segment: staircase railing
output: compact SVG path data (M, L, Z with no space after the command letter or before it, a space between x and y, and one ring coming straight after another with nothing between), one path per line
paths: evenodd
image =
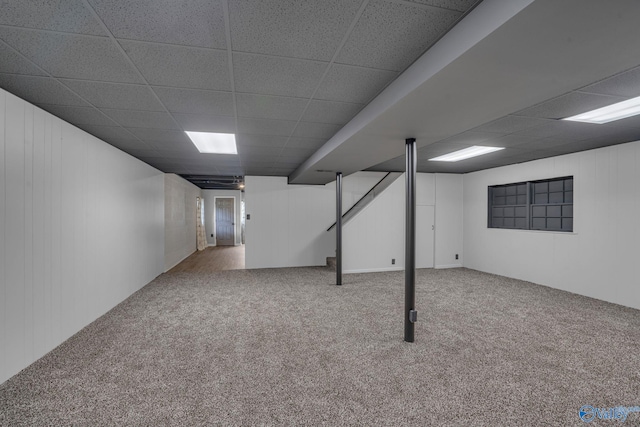
M342 215L342 224L344 225L355 216L395 181L403 173L399 172L389 172L348 210ZM329 231L335 227L336 223L335 222L326 230Z

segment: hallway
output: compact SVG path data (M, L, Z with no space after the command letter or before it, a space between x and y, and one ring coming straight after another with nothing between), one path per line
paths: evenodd
M229 270L240 270L245 268L245 245L239 245L237 246L224 246L208 247L202 251L198 250L168 272L171 273L186 272L197 273L208 273Z

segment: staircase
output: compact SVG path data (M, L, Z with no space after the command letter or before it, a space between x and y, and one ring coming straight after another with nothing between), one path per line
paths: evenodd
M359 200L346 212L342 216L342 221L343 227L352 219L370 203L393 183L398 177L402 175L402 172L389 172ZM330 231L335 227L336 223L334 222L326 231Z

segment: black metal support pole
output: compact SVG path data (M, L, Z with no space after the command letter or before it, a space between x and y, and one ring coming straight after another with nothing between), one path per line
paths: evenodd
M406 141L406 210L405 275L405 308L404 331L404 341L409 342L414 342L414 324L417 319L417 313L415 309L415 254L416 238L415 234L416 222L416 143L414 138L408 138Z
M342 285L342 173L339 171L336 175L336 285Z

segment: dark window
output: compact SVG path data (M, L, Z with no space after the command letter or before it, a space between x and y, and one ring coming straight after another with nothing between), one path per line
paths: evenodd
M573 177L565 177L551 179L494 186L489 186L489 213L488 224L489 228L525 229L555 231L573 231Z

